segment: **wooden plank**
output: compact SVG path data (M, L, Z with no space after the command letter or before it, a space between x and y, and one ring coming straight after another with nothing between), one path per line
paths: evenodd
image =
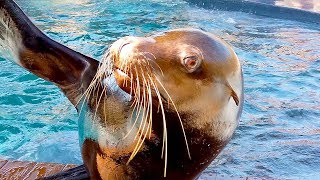
M45 177L48 176L61 172L65 165L59 164L41 163L37 163L34 168L35 169L30 170L30 171L25 173L22 177L27 180L32 180Z
M72 172L75 173L72 169L73 168L77 166L72 164L68 164L44 163L27 162L19 161L15 161L1 160L0 158L0 179L9 179L7 180L14 179L21 179L28 180L41 179L47 177L53 176L57 174L64 173L61 171L67 171L71 169L71 173Z
M6 160L0 160L0 169L9 161Z
M65 165L65 166L62 171L66 171L77 166L77 165L72 164L69 164Z
M60 172L65 170L63 170L65 166L64 164L56 164L49 172L48 170L44 177L50 176L56 174L56 173L60 173Z
M11 161L8 161L0 170L0 179L21 179L25 173L30 171L35 168L36 163L32 162Z

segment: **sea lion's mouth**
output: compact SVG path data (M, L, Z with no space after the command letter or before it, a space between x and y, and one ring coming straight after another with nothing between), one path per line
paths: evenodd
M116 66L114 66L113 70L117 85L124 91L128 94L132 95L133 89L133 87L128 85L129 84L131 85L132 84L132 80L131 77L118 67Z
M139 82L133 83L134 79L133 77L128 75L125 71L120 68L114 65L113 70L117 85L124 91L128 94L132 96L134 96L136 95L136 91L133 89L136 89L138 85L141 88L146 88L144 84L145 83L137 83ZM167 99L163 96L161 92L160 92L153 87L150 86L148 90L151 94L152 96L156 96L156 91L158 91L159 94L158 94L161 98L163 102L167 102ZM143 91L139 94L142 95Z

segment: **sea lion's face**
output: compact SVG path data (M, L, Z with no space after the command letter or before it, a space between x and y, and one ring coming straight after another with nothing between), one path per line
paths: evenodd
M162 102L167 101L171 110L194 116L188 119L187 124L198 129L206 128L215 124L210 121L221 115L221 113L229 103L236 113L230 116L233 119L237 119L237 115L239 103L242 93L242 81L240 64L234 52L225 42L210 34L199 30L181 29L163 33L159 35L148 37L125 37L115 42L110 49L110 54L113 56L115 68L115 75L119 86L128 93L132 94L136 97L138 93L141 100L145 93L150 91L155 100ZM219 135L221 139L229 139L232 133ZM215 136L216 130L212 129L211 135ZM233 123L231 132L236 127L236 123Z
M180 113L184 112L191 114L206 113L206 119L198 119L192 122L193 126L206 126L210 121L212 117L217 116L229 102L231 98L236 109L239 104L242 92L242 87L241 70L239 62L233 50L224 42L212 35L198 30L181 29L167 32L151 37L126 37L119 40L114 43L111 48L111 52L114 56L115 66L127 75L116 71L116 76L120 87L129 93L133 91L129 83L122 83L127 79L134 81L138 78L141 87L143 81L149 82L151 79L156 86L159 93L168 101L172 101ZM158 96L154 92L152 96ZM154 85L150 85L151 89Z
M98 69L92 84L88 88L90 93L91 87L98 88L94 93L99 99L91 102L90 108L95 110L100 119L100 125L103 132L95 139L98 143L101 151L108 157L112 155L115 160L117 152L126 163L120 168L134 168L138 165L149 164L152 172L160 170L158 155L163 156L165 164L164 173L165 177L167 166L170 178L187 171L190 177L194 177L206 167L217 155L230 139L237 126L242 107L243 99L242 89L243 85L241 68L238 60L234 52L229 45L209 33L197 30L187 29L179 29L148 37L123 37L111 45ZM111 92L112 96L108 96L107 91ZM132 161L133 165L126 166ZM137 154L140 158L134 159ZM105 92L105 98L101 98ZM196 170L192 166L197 166Z

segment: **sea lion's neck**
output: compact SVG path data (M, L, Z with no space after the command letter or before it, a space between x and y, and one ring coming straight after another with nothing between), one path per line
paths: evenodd
M230 101L227 101L225 105L219 108L219 111L215 110L212 109L214 108L203 106L203 108L193 114L190 114L188 118L185 122L189 126L195 129L202 130L208 134L208 136L210 136L215 139L219 141L228 141L232 136L235 130L238 125L238 120L237 116L238 116L237 108L238 108L233 101L229 100Z
M123 147L128 146L132 143L136 133L137 133L137 128L133 124L131 120L131 114L135 115L126 105L119 102L116 96L112 96L114 97L101 98L100 102L94 105L88 105L88 103L81 103L79 106L80 111L79 115L79 136L81 147L85 139L89 139L93 140L98 143L100 147L119 148Z

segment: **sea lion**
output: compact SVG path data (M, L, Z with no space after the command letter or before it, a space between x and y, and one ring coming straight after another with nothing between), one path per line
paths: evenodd
M54 83L60 88L79 112L79 138L83 160L87 171L91 179L145 179L150 178L159 179L164 178L172 179L177 178L189 179L196 178L214 159L230 140L238 124L243 104L243 80L241 66L233 49L225 42L210 33L194 29L178 29L164 32L147 37L124 37L113 43L108 49L101 63L91 58L74 51L52 40L45 35L29 20L12 0L0 1L0 46L6 46L12 52L15 62L24 68L44 79Z

